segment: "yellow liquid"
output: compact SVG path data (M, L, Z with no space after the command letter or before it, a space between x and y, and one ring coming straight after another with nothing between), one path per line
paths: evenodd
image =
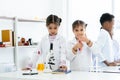
M38 72L39 71L43 71L45 67L46 66L42 63L39 63L37 67Z

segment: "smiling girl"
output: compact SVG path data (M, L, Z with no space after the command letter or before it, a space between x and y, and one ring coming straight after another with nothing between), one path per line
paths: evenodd
M68 44L68 48L67 52L68 50L67 57L70 61L70 66L71 70L76 70L85 71L89 71L90 67L93 65L92 60L92 55L91 51L88 46L85 42L82 42L80 38L84 36L86 36L86 28L87 24L84 22L80 20L75 20L77 21L73 22L72 27L73 32L75 36L72 41L71 40Z

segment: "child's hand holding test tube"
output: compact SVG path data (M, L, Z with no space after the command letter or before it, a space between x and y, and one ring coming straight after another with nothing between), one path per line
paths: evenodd
M75 44L75 47L74 45L72 51L75 55L76 54L77 50L81 51L83 46L82 42L79 40L78 43Z
M80 46L79 51L81 51L83 46L82 42L79 40L79 45L81 45L81 48Z

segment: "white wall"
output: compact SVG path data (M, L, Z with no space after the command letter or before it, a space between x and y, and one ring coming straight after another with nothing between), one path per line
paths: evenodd
M120 0L114 0L114 4L113 9L114 7L113 11L115 16L115 21L114 34L114 39L116 39L119 43L120 45L120 35L119 37L120 33L120 13L119 15L120 11L120 4L119 6Z
M99 33L100 28L101 26L99 21L100 17L103 13L112 13L112 0L91 0L93 1L89 0L70 0L69 3L69 17L68 22L69 20L68 36L69 39L72 39L74 35L73 36L72 27L72 23L76 20L78 19L81 20L85 21L88 25L87 28L87 35L90 39L94 41L96 40Z
M44 18L49 14L50 0L0 0L0 15L3 16L16 16L26 18L24 17L31 18L37 17Z
M67 26L68 28L67 23L67 16L68 18L67 13L67 1L69 0L51 0L50 5L50 13L54 14L61 18L62 18L62 22L59 30L59 33L67 39Z

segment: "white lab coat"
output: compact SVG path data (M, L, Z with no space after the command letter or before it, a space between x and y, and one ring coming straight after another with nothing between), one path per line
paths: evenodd
M93 44L91 48L92 51L97 54L101 55L101 57L98 57L98 61L96 62L98 62L98 66L103 67L107 66L106 65L106 64L102 62L106 60L109 62L114 62L114 59L115 55L113 49L113 42L108 32L109 31L104 30L106 29L102 29L101 28L100 33L96 42L94 43Z
M91 69L89 68L93 66L92 54L90 49L86 44L85 42L81 42L83 43L83 47L81 51L77 50L77 54L75 55L72 51L73 46L77 43L77 41L74 37L74 39L68 43L67 55L67 59L70 60L70 69L73 70L85 71L89 71Z
M52 69L55 70L59 68L59 66L64 65L66 65L66 42L64 38L58 34L57 33L56 37L53 42L53 51L55 59L55 66L52 66ZM44 63L45 63L46 59L46 57L48 53L50 50L50 46L49 35L45 35L47 36L43 37L38 47L37 51L40 51L40 54L33 54L36 55L32 57L32 59L31 63L29 63L27 67L30 67L30 64L34 65L31 67L35 66L36 63L38 59L40 60L42 60L38 58L42 58Z
M113 40L113 48L115 56L114 57L115 62L116 61L120 60L120 48L119 43L115 40Z

